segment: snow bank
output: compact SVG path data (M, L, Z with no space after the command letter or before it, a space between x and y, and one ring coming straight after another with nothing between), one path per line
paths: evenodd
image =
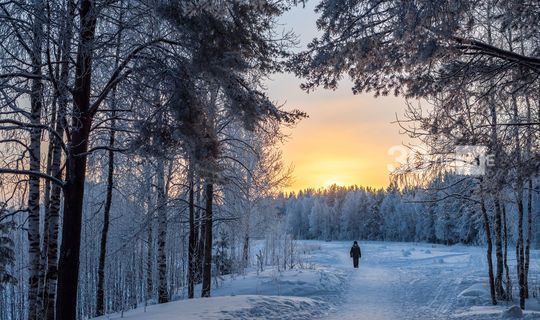
M240 277L229 278L222 282L213 291L212 296L241 295L266 295L289 296L300 296L317 297L340 294L346 281L346 276L341 270L327 266L316 265L308 269L296 269L284 271L279 271L274 267L268 267L262 272L258 274L252 272Z
M462 291L459 295L459 297L483 297L488 296L488 292L484 285L480 283L477 283Z
M123 314L114 314L93 319L95 320L111 320L116 319L139 320L196 320L200 319L211 320L218 319L222 320L243 319L283 319L283 315L286 314L288 318L301 320L305 319L307 320L324 314L329 308L324 302L309 298L301 297L256 296L251 295L235 296L203 298L177 301L159 305L148 306L145 313L143 307L126 312Z
M489 303L490 299L490 295L488 290L483 283L476 283L463 290L458 296L458 301L461 306L483 305Z
M506 319L511 319L522 318L523 316L523 312L519 306L515 305L514 305L510 307L501 314L501 318Z
M258 273L252 269L243 275L230 275L221 277L217 284L213 282L212 297L187 300L180 300L164 304L148 306L145 312L143 307L120 314L115 314L98 318L94 320L117 319L141 320L242 319L291 319L306 320L321 316L326 313L337 304L347 285L347 274L343 269L331 264L335 264L340 261L327 252L320 252L321 244L302 244L302 251L304 258L311 260L308 268L297 268L289 270L281 270L276 267L265 267L264 271ZM185 293L181 291L174 296L178 299L185 297ZM196 285L196 296L200 296L200 285Z
M528 310L522 311L519 307L515 305L509 306L500 305L496 306L491 305L489 306L474 306L463 312L455 314L455 319L473 320L502 319L506 320L515 319L540 319L540 312L536 310Z

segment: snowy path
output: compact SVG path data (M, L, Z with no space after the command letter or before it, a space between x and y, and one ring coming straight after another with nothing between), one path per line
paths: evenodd
M429 245L422 245L422 249L417 250L410 244L393 244L390 248L380 243L367 243L362 245L363 258L358 269L352 268L352 262L348 255L348 243L326 243L323 250L335 252L336 263L334 267L342 268L347 273L349 280L349 286L345 291L343 303L325 319L337 319L341 320L356 319L370 319L374 320L395 319L440 319L449 317L452 312L463 281L468 275L472 275L482 270L482 262L477 255L466 252L453 252L445 248L429 249Z

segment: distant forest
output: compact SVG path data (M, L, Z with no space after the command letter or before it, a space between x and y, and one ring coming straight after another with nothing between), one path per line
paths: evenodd
M433 181L425 188L416 187L402 190L392 186L385 189L380 189L351 186L345 187L334 185L324 189L308 189L288 195L283 195L280 204L281 211L285 217L287 231L297 239L346 240L358 239L396 241L419 241L446 244L484 244L486 240L482 217L482 207L471 199L467 200L465 195L472 196L477 183L467 177L448 174ZM503 232L509 243L515 243L517 224L517 206L510 201L505 201L503 212ZM486 209L490 220L494 220L495 204L490 198L486 203ZM532 222L533 234L533 243L538 244L537 215ZM532 212L538 211L538 193L534 193L531 203Z

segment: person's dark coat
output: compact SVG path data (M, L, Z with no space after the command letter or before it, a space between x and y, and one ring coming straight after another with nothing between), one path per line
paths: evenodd
M358 244L354 244L351 248L350 253L350 257L353 258L361 258L361 250Z
M354 268L358 268L359 258L361 258L361 250L359 246L356 241L355 242L351 248L350 253L350 257L353 258L353 264Z

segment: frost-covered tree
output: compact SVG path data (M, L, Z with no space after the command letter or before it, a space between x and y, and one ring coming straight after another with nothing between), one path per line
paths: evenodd
M437 94L441 89L455 84L464 87L471 81L488 80L516 70L521 70L523 76L518 79L524 84L528 84L527 75L533 76L538 73L540 61L538 57L538 19L539 5L533 1L511 1L503 2L492 0L479 1L429 0L412 2L395 0L374 1L368 0L341 1L321 0L315 9L320 15L316 24L323 34L311 42L307 50L297 55L292 64L299 75L305 77L307 81L304 87L309 90L317 86L335 89L341 77L348 75L353 79L353 92L373 91L377 94L395 93L410 96L427 96ZM510 30L519 30L519 36L509 41L504 38ZM524 45L518 51L515 42L523 41Z

